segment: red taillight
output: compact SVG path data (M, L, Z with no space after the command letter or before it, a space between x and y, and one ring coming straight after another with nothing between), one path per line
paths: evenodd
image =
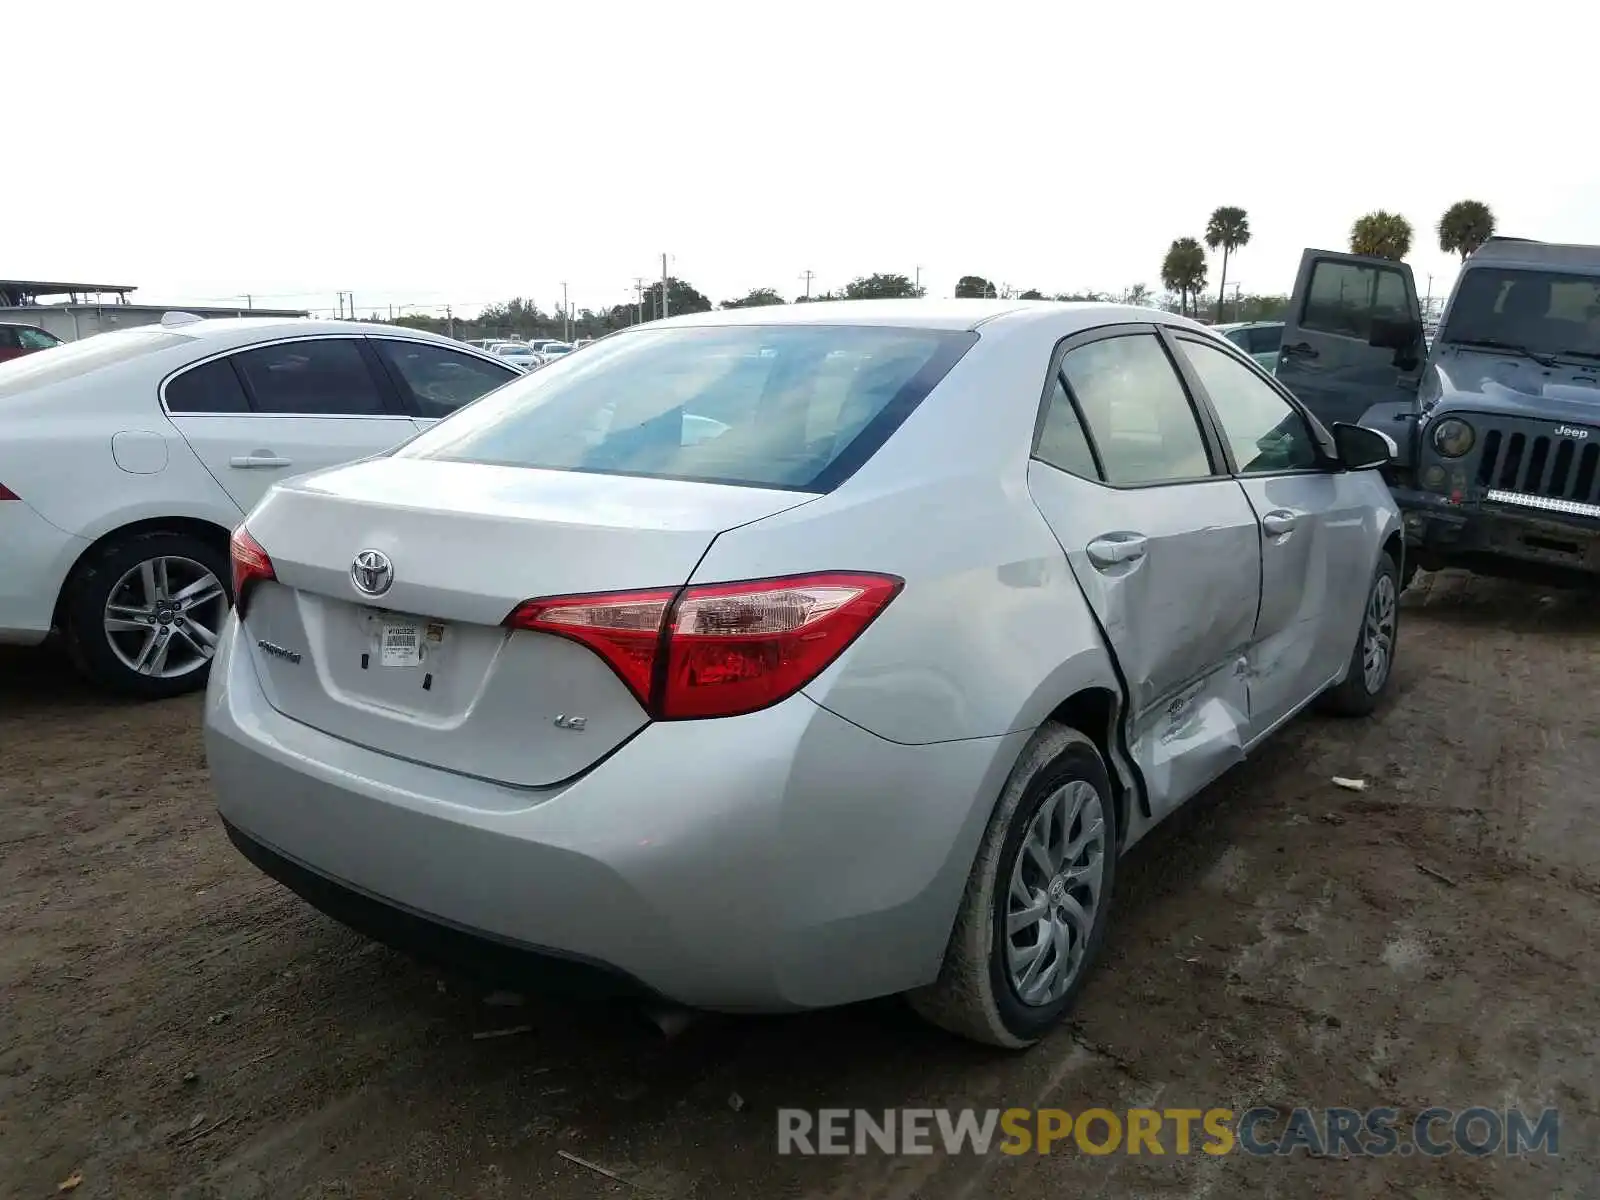
M8 501L19 500L18 496L3 484L0 484L0 502Z
M243 616L245 600L252 585L258 581L275 579L274 567L266 551L252 536L242 524L234 532L230 540L230 551L232 563L232 584L235 607Z
M531 600L518 607L506 620L513 627L555 634L580 642L601 655L654 718L667 720L732 716L765 708L795 693L822 672L864 630L898 592L904 582L892 576L843 572L682 588Z

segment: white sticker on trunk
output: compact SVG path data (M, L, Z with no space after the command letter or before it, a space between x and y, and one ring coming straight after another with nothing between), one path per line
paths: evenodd
M421 660L421 630L414 624L386 624L382 631L380 662L382 666L399 666L406 667L419 665Z

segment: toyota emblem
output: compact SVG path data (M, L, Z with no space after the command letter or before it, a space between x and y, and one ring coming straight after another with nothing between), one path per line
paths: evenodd
M356 589L365 595L374 597L384 595L392 585L394 574L392 562L384 552L367 548L356 555L351 568L351 579Z

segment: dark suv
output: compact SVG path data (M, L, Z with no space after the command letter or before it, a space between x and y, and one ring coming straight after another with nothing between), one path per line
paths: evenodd
M1464 567L1478 573L1558 583L1600 584L1600 248L1496 237L1467 258L1430 347L1425 344L1414 282L1409 267L1388 260L1315 250L1306 250L1288 315L1276 374L1325 422L1356 421L1389 434L1399 450L1388 476L1406 523L1408 568Z
M39 350L48 349L62 344L61 340L48 332L29 325L9 323L0 323L0 362Z

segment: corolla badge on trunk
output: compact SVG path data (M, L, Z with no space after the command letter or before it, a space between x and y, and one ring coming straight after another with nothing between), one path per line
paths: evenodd
M353 584L358 591L367 596L380 596L387 592L392 585L394 574L392 562L383 552L373 549L364 549L357 554L352 564L350 573Z

